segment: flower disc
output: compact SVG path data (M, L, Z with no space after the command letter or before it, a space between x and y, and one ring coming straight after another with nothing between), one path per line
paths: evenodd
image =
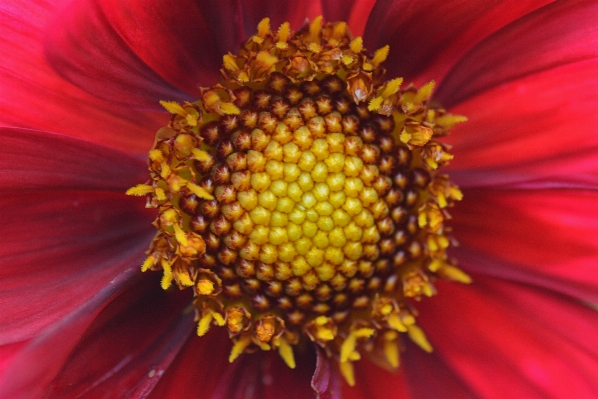
M277 349L287 364L294 368L293 345L311 340L337 362L348 383L354 384L352 363L364 352L380 352L392 367L398 367L400 333L405 333L425 350L432 350L416 320L412 300L435 294L434 280L441 276L468 283L470 278L456 267L444 252L453 243L444 222L450 217L446 209L461 198L460 190L437 170L451 159L447 146L436 141L463 119L429 103L433 82L418 89L412 86L401 89L402 79L385 80L382 64L388 53L388 46L368 56L359 37L353 39L344 22L322 25L321 18L293 33L286 22L277 32L271 32L267 18L260 23L257 34L245 42L238 55L224 55L223 82L201 91L201 99L192 103L161 102L173 116L168 126L159 130L149 157L150 181L130 189L128 194L147 195L148 206L158 208L157 231L142 269L163 270L162 288L167 289L173 284L194 289L199 335L204 335L212 324L226 327L233 342L231 361L246 351Z

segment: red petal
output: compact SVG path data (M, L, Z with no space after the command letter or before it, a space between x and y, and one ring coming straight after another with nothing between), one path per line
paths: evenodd
M479 273L535 284L591 302L598 303L598 206L598 191L568 190L516 190L483 188L464 190L464 199L451 210L454 219L451 224L461 245L454 253L464 268Z
M345 382L343 386L342 399L385 399L392 398L411 399L415 397L408 391L404 372L400 368L398 372L392 373L376 365L365 358L354 363L355 367L355 377L356 383L354 387L349 387Z
M296 28L307 18L322 13L317 3L307 1L281 2L276 0L239 2L179 1L174 8L171 1L157 1L150 4L142 1L124 2L116 0L98 3L92 0L79 0L65 11L49 33L47 46L50 63L68 80L98 96L114 102L149 107L157 104L158 100L180 100L186 98L182 93L197 97L199 93L198 86L211 86L219 81L223 55L230 51L236 52L241 42L256 32L257 25L262 18L270 16L273 30L287 19Z
M0 377L0 397L7 398L32 399L41 397L42 392L60 370L72 349L96 316L119 291L128 286L130 281L138 272L134 270L127 270L118 275L114 275L111 284L107 284L84 304L61 321L27 344L11 361L5 374Z
M110 397L145 398L162 377L185 342L194 329L193 312L185 309L191 302L191 292L166 292L161 289L157 278L147 278L142 282L129 289L106 307L87 330L74 349L56 377L45 390L44 397L81 397L96 398L105 397L108 392Z
M479 398L475 393L467 384L438 353L437 351L431 354L424 352L414 344L409 341L406 346L405 352L401 354L401 367L403 367L405 377L411 397L415 399L432 399L439 398L462 399L474 399Z
M117 275L132 267L137 268L143 258L143 253L151 239L152 230L150 224L152 215L143 208L144 200L125 196L123 191L140 179L144 167L142 162L120 151L62 136L20 129L0 129L0 139L4 145L0 150L0 184L4 188L0 197L1 219L5 226L10 226L10 233L5 236L0 251L0 282L3 288L0 298L0 342L5 343L26 339L73 311L91 298Z
M14 342L29 338L79 307L110 282L120 273L129 269L137 269L143 260L145 251L152 238L151 217L143 213L139 199L125 198L123 194L76 191L20 191L17 198L0 198L1 219L6 226L11 226L10 233L5 236L0 251L2 262L0 269L0 283L2 287L0 298L0 342Z
M444 106L449 107L476 94L518 78L562 65L598 57L598 26L595 21L595 17L598 13L598 4L594 1L561 1L546 6L507 26L482 42L468 53L450 72L439 88L437 96Z
M89 92L112 103L157 109L159 100L177 100L192 99L166 81L134 51L124 39L119 29L108 17L103 7L107 7L127 18L130 22L124 28L136 36L143 37L144 32L139 30L144 24L138 25L131 19L143 9L138 6L128 10L120 3L111 5L88 0L74 1L64 9L57 20L47 29L46 52L50 64L61 75L69 81ZM171 66L184 59L180 58L171 59L168 52L162 50L169 48L159 42L163 57ZM200 73L215 80L217 69L205 69L200 67ZM139 48L151 47L153 38L139 44ZM217 61L208 54L199 52L205 59ZM173 54L177 52L177 41L169 44L174 47ZM198 73L195 67L191 73ZM168 20L163 23L176 23ZM161 19L166 16L157 14ZM199 35L195 40L201 40Z
M546 399L551 398L594 398L598 388L598 349L595 344L595 338L598 334L598 313L592 309L562 296L551 294L545 291L482 276L474 276L474 283L470 286L448 283L438 285L441 298L421 301L417 308L422 312L418 319L435 349L451 369L476 392L476 397L495 398L513 397Z
M401 76L408 82L414 80L418 84L434 79L438 81L442 79L449 69L453 65L472 47L497 30L526 14L550 2L550 0L521 1L513 0L496 2L463 0L452 1L425 0L416 2L405 0L381 0L376 2L369 18L365 33L366 44L371 51L390 44L390 53L385 66L388 70L390 77Z
M346 1L326 1L322 2L323 13L324 17L327 22L342 21L346 21L350 27L351 31L354 36L363 36L367 21L371 11L377 0L348 0Z
M0 127L0 141L3 145L0 149L0 183L3 187L15 190L33 190L52 189L110 191L124 193L128 188L147 180L147 167L142 159L115 149L61 135L34 130Z
M33 128L58 132L85 139L139 152L145 152L151 145L155 132L160 125L165 125L168 118L165 114L152 114L130 110L96 98L67 82L48 65L43 49L43 42L46 37L46 28L56 11L55 6L38 4L40 2L19 2L12 6L8 5L1 10L2 18L1 44L2 64L0 71L0 86L2 90L0 97L0 124Z
M232 363L227 362L232 344L223 329L215 327L206 337L191 336L178 357L169 368L152 393L149 398L245 399L300 399L314 397L309 382L315 361L312 353L302 354L295 351L297 368L293 371L281 360L277 353L269 353L258 350L256 353L243 355Z
M598 177L598 135L593 133L598 122L598 68L598 59L569 64L518 79L477 95L453 108L451 112L468 116L469 120L458 126L448 140L454 147L453 151L456 155L450 166L451 174L462 185L488 185L510 183L545 176L555 177L591 173Z

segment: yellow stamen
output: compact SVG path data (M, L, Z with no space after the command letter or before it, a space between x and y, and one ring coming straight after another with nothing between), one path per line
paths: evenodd
M231 363L238 358L251 343L251 338L247 336L242 336L234 344L229 357L229 362Z
M291 369L294 369L296 366L293 350L291 345L287 341L282 338L277 338L274 345L278 346L280 356Z
M187 112L181 105L176 102L172 101L160 101L160 103L169 113L173 114L177 114L182 116L185 117L187 116Z
M349 386L355 386L355 382L354 367L352 363L347 361L348 362L341 362L340 365L340 369L341 373L345 379Z
M408 328L408 334L410 339L426 352L430 353L434 350L431 345L427 339L422 329L415 325L409 325Z
M143 196L151 193L155 190L152 186L145 184L139 184L131 188L126 191L126 195L141 196Z
M390 47L387 45L377 50L376 51L373 58L371 62L375 67L385 61L388 55Z
M203 188L193 183L187 183L186 187L190 190L196 195L201 198L209 200L213 200L215 196L213 196Z

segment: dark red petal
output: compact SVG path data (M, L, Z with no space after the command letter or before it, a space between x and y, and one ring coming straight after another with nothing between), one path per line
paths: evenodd
M115 0L99 3L93 0L78 0L63 13L53 26L47 42L47 49L50 62L65 78L86 90L100 97L111 101L130 105L151 107L157 105L157 100L179 100L187 98L184 93L196 98L199 94L198 86L211 86L219 81L223 55L230 51L236 52L241 42L256 32L257 25L262 18L270 17L273 30L287 19L295 29L308 17L313 17L322 11L318 3L309 1L280 2L275 0L237 2L179 1L174 8L171 1L157 1L150 4L143 1L123 2Z
M123 271L138 267L152 235L151 222L153 216L144 209L144 199L127 197L123 192L142 178L144 166L142 162L120 151L59 135L21 129L0 129L0 185L4 188L0 194L0 219L7 228L0 251L0 282L2 289L0 296L0 342L5 343L20 341L31 337L47 326L59 320L87 301Z
M104 397L133 398L145 398L164 374L187 339L194 331L193 310L189 308L192 300L192 292L173 290L166 292L160 288L158 273L151 278L147 278L122 294L103 310L89 327L74 348L58 374L44 392L44 397L75 397L98 398Z
M449 69L453 65L471 48L489 35L522 16L550 2L550 0L521 1L513 0L505 1L465 0L449 1L427 0L413 2L408 0L378 0L370 15L365 32L365 42L370 51L387 45L391 46L388 61L384 65L388 70L390 77L403 76L407 83L415 81L417 85L433 79L440 81Z
M413 399L432 399L439 398L462 399L475 399L480 398L475 393L467 384L436 351L430 354L423 351L417 346L409 341L407 343L405 352L401 354L401 367L403 367L406 383Z
M232 363L229 363L228 358L232 344L224 329L214 327L205 337L191 336L177 358L169 368L149 397L153 399L170 398L211 399L300 399L313 397L313 392L310 388L310 378L314 368L315 360L312 352L303 354L295 352L297 368L293 371L282 361L276 352L270 353L259 350L255 353L242 355Z
M398 371L392 373L376 365L366 358L365 358L354 363L356 383L354 387L349 387L346 383L343 384L342 399L386 399L391 398L410 399L414 398L408 390L406 383L405 374L403 371L403 364Z
M486 39L470 51L451 71L443 81L436 95L443 105L449 107L476 94L518 78L566 64L594 58L598 56L598 26L595 21L595 17L598 13L598 2L590 1L560 1L544 7L507 26Z
M451 112L467 116L469 120L455 128L447 141L454 145L453 151L455 158L449 166L451 175L459 184L466 186L504 184L544 177L560 178L587 173L598 176L598 137L594 130L598 123L598 69L598 58L570 64L520 78L479 94L452 108Z
M19 2L12 5L8 4L0 10L2 21L1 39L2 67L0 71L0 124L4 125L25 127L57 132L138 152L145 152L151 145L155 132L159 126L166 124L168 116L164 115L130 110L99 99L87 93L67 82L48 65L43 49L47 26L57 11L55 5L43 4L39 2Z
M0 378L0 397L7 398L34 399L41 397L42 392L60 370L64 362L75 345L96 316L117 294L130 285L131 279L139 272L130 269L113 276L112 284L107 284L93 296L82 306L24 346L11 360L6 371Z
M112 281L114 277L131 268L137 270L144 258L144 252L152 238L151 216L143 213L143 205L137 198L127 198L122 194L99 192L71 191L21 191L13 197L0 196L1 219L4 226L10 226L10 234L5 235L0 251L0 282L2 289L0 296L0 343L14 342L29 338L79 307Z
M541 189L537 190L480 188L464 190L464 199L450 211L454 219L450 223L461 246L453 252L462 266L469 271L533 284L576 297L589 302L598 303L598 206L598 191L563 189Z
M418 306L420 313L418 319L438 354L444 359L448 367L476 393L476 397L513 397L546 399L555 398L594 398L598 388L598 348L595 344L595 338L598 334L598 312L569 298L525 285L521 285L474 274L474 283L469 286L452 283L439 284L440 297L422 301Z

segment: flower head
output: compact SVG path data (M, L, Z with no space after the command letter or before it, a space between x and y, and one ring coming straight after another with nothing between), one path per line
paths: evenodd
M435 294L433 282L439 275L469 283L469 277L453 265L445 253L452 240L443 222L451 216L445 210L463 195L438 169L453 157L438 140L456 123L465 119L428 104L434 83L400 90L401 78L387 80L382 64L388 53L388 45L368 56L361 37L353 38L344 22L322 25L320 16L299 32L293 32L285 21L276 33L270 30L268 18L260 22L257 33L246 41L238 55L224 55L223 84L201 89L201 100L191 103L161 102L173 116L169 126L159 129L148 162L152 180L129 189L128 194L147 196L147 205L158 209L157 232L141 270L163 270L162 287L193 287L199 335L205 335L212 324L226 326L234 343L229 357L231 362L245 352L276 349L290 368L295 368L294 347L312 341L336 361L349 385L356 384L352 362L361 359L359 348L383 353L390 367L399 367L399 333L405 333L426 351L433 350L417 324L409 299Z

